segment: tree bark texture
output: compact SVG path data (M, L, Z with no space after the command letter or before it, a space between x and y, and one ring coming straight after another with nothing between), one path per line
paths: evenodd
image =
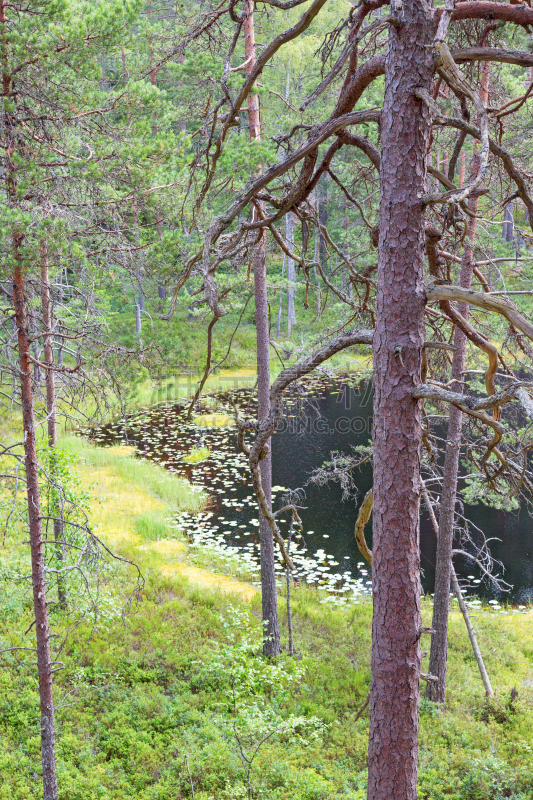
M269 327L266 264L266 234L263 232L254 252L254 280L256 339L256 351L258 382L258 421L269 415L270 408L270 375L269 352L270 338ZM277 656L281 651L275 568L275 556L273 535L267 521L259 508L260 548L263 633L263 653L268 656ZM248 75L255 63L254 4L253 0L245 0L244 7L245 18L244 27L246 70ZM259 140L261 136L259 98L255 92L251 92L248 97L249 132L251 140ZM260 464L261 481L268 504L271 509L272 466L270 443L270 439L268 443L268 453Z
M408 0L403 5L403 18L398 28L390 27L385 77L385 96L381 121L381 190L376 327L373 344L375 381L374 418L373 607L371 703L369 737L368 800L416 800L420 658L420 601L419 524L421 427L421 403L411 402L410 391L420 381L424 333L424 292L423 285L425 225L422 198L426 189L426 156L430 139L431 123L429 108L414 97L414 86L430 90L433 72L433 25L426 17L421 4Z
M42 525L38 479L38 472L31 372L30 347L27 318L24 295L24 282L20 268L17 264L14 272L13 287L13 297L18 339L21 397L24 437L26 479L32 570L33 599L34 603L41 724L41 754L43 773L43 800L57 800L58 795L55 756L55 726L50 645L50 636L45 587L45 570L42 535Z

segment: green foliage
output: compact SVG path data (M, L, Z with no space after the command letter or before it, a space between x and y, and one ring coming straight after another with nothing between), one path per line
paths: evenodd
M250 774L255 798L284 800L364 800L368 716L354 720L368 692L371 607L368 603L348 609L324 608L316 591L302 587L293 592L295 630L299 659L283 655L274 662L262 657L258 601L250 608L221 594L164 577L145 562L148 581L142 600L124 619L95 626L83 623L70 636L60 657L66 668L56 673L58 768L62 799L151 800L191 799L191 778L196 798L226 800L247 796L247 769L238 741L249 758L258 747ZM533 793L531 658L533 646L526 616L502 617L479 611L475 626L500 700L490 706L482 701L482 686L475 671L462 621L456 613L451 615L450 692L446 711L422 702L419 795L426 800L531 800ZM3 654L0 675L0 765L2 769L1 800L39 800L38 690L19 660ZM27 587L10 579L25 568L23 558L11 550L8 569L3 558L1 580L11 588L0 597L2 618L12 627L31 613ZM76 438L66 446L104 470L123 458L98 448L83 448ZM118 573L107 578L117 598L124 590ZM143 534L156 524L148 512L138 531ZM516 702L506 699L515 683L520 694ZM430 612L429 603L423 606L425 620ZM283 631L286 623L281 605Z

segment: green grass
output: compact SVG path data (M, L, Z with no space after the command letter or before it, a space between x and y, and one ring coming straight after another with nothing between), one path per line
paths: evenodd
M283 655L274 665L263 661L260 652L260 595L247 584L214 574L228 568L221 557L187 549L169 522L175 508L195 508L202 499L182 481L150 463L134 459L129 448L97 448L73 436L60 442L75 458L84 486L91 487L93 523L104 540L139 563L147 581L141 598L122 619L113 613L73 629L61 654L52 651L65 667L54 676L58 726L57 749L61 800L191 800L193 783L195 800L236 800L246 797L246 771L239 754L233 723L249 752L266 726L275 731L259 751L251 774L256 798L272 800L361 800L365 797L368 710L355 720L368 691L370 676L371 603L333 609L320 603L324 593L302 585L292 591L297 659ZM421 709L419 799L429 800L533 800L533 615L477 611L473 619L497 698L487 704L461 616L454 610L451 615L448 705L443 712L423 700ZM0 656L0 800L37 800L41 799L38 724L38 697L32 658ZM30 647L33 635L24 636L32 617L29 592L20 584L7 584L0 595L1 645L19 636ZM5 578L10 562L29 560L22 528L14 532L0 555L0 567ZM118 608L129 587L122 569L117 566L103 580ZM54 632L62 634L70 620L52 609ZM283 644L287 635L284 597L279 597ZM431 621L431 601L423 601L424 623ZM511 703L510 691L516 686L519 698ZM236 675L236 704L234 708L232 683Z
M85 465L96 468L112 467L114 471L125 483L129 488L140 487L144 490L151 492L154 496L168 504L169 510L187 510L192 512L200 510L205 502L205 494L197 490L186 480L175 476L153 462L133 457L134 448L119 446L105 448L87 444L86 440L75 436L65 436L60 438L58 445L72 455L80 465Z
M197 463L206 459L210 454L209 448L204 447L196 449L191 449L187 455L182 459L189 463Z

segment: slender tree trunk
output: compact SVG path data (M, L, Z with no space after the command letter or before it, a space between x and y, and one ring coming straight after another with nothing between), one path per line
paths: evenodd
M295 292L296 278L295 263L292 258L287 257L287 274L289 285L287 292L287 321L288 333L290 336L292 326L296 324L295 303ZM288 211L285 218L286 228L286 238L290 250L294 251L294 218L292 212ZM290 84L290 66L287 71L285 98L287 103L289 102Z
M58 285L57 298L60 308L63 304L64 297L63 284L63 271L61 268L58 274ZM63 337L57 337L58 343L58 357L57 362L59 367L63 367Z
M502 227L502 238L506 241L510 243L514 242L514 229L513 206L513 202L511 201L505 206L504 217L504 223Z
M454 568L452 563L451 570L451 583L453 591L457 599L465 624L479 671L484 685L487 697L492 700L494 694L491 684L477 640L476 634L471 622L467 606L463 596L459 582ZM425 487L424 486L423 492L426 505L434 528L435 534L438 539L439 533L439 526L432 505Z
M446 685L450 585L453 571L452 554L462 429L462 411L454 406L450 407L439 518L432 627L436 632L432 637L429 667L429 673L438 678L437 682L428 682L425 696L437 703L445 703ZM459 286L470 289L474 266L474 249L477 221L478 197L473 197L467 202L474 216L468 217L466 241L460 271ZM452 362L452 391L462 392L466 357L466 335L456 326L454 333L454 352ZM487 103L490 62L485 62L482 67L481 85L483 102ZM461 315L468 319L469 306L462 302L457 308ZM471 169L474 175L479 167L479 158L475 150Z
M135 300L135 318L136 335L139 339L142 333L141 316L141 310L137 297Z
M186 133L187 129L187 125L185 120L180 120L180 130L185 133ZM183 53L179 53L178 58L178 63L183 66L184 61L184 57ZM184 87L184 83L181 81L179 81L178 84L179 87L182 88Z
M287 314L288 334L290 335L292 326L296 324L295 303L295 292L296 278L295 263L292 258L287 257L287 274L289 285L287 292ZM286 237L289 248L292 252L294 249L294 221L292 211L286 213Z
M45 577L36 442L28 321L24 293L24 282L21 266L20 248L24 238L23 231L14 230L12 234L12 253L15 265L13 273L13 300L18 346L19 373L24 443L27 501L32 571L32 579L41 721L41 757L43 773L43 800L57 800L58 796L55 757L55 728L49 624L47 610ZM2 74L2 87L5 105L3 124L5 140L7 144L4 161L4 176L8 206L15 209L17 202L16 171L13 162L18 140L18 127L14 111L16 100L8 57L8 46L4 38L1 66ZM0 26L4 37L6 28L6 0L0 0Z
M319 179L317 188L318 200L318 215L319 221L322 226L326 226L328 218L327 197L328 193L327 190L326 175L324 175ZM327 258L327 247L324 235L321 232L320 237L320 244L319 251L321 268L325 269Z
M44 344L44 362L46 366L45 376L46 394L48 444L52 451L57 445L57 424L53 345L52 330L53 326L48 264L47 259L48 255L46 247L43 243L40 249L41 265L41 292ZM64 559L64 543L61 502L59 501L53 515L57 515L53 522L55 547L59 565ZM67 593L64 576L59 575L57 585L59 606L65 608L67 604ZM56 481L54 466L54 457L52 452L50 475L52 481ZM53 490L56 497L58 493L54 486Z
M39 338L37 338L38 327L34 312L29 306L28 311L28 326L31 342L31 349L35 360L40 362L39 342ZM39 364L33 362L33 383L34 387L38 387L41 382L41 370Z
M38 480L38 472L31 372L30 349L24 293L24 280L18 263L14 270L13 297L18 338L21 396L24 436L25 461L32 571L32 579L35 622L41 721L41 754L43 773L43 800L57 800L58 795L55 758L55 729L49 623L47 611L41 513Z
M292 618L291 599L291 583L292 577L290 568L286 565L286 589L287 595L286 599L287 615L288 639L288 652L290 656L294 656L294 643ZM294 524L294 517L291 516L290 528L289 531L287 545L287 553L290 554Z
M281 289L280 294L278 308L277 322L276 331L276 339L279 340L281 332L281 324L283 305L283 289ZM283 256L282 271L282 281L285 275L285 271L286 255L285 252Z
M380 176L381 188L376 329L373 344L375 380L374 413L373 609L371 701L369 736L368 800L416 800L420 658L420 601L419 524L421 427L421 404L411 399L411 388L420 383L424 333L424 260L425 222L422 198L426 190L426 160L431 128L431 116L427 105L414 98L413 87L421 87L430 92L433 70L432 40L435 29L417 0L404 0L402 21L398 28L390 27L385 77L385 95L381 123L382 151Z
M462 434L462 412L454 406L450 407L439 518L439 533L437 549L432 627L436 632L432 637L429 668L430 674L438 677L438 682L428 682L426 689L426 696L435 702L444 703L446 690L447 646L450 588L452 565L452 553L460 453ZM462 382L464 377L466 346L466 335L456 326L454 334L454 351L452 363L452 377L454 381L450 390L459 392L463 390ZM467 241L462 260L459 285L465 288L470 288L473 271L473 245L475 238L476 218L468 217ZM467 318L469 309L468 305L461 303L458 312ZM469 200L469 206L476 214L478 200Z
M264 231L254 253L254 277L257 369L258 377L258 420L268 415L270 408L270 379L269 346L270 341L268 311L266 263L266 237ZM263 653L268 656L277 656L281 651L275 569L274 541L269 525L259 510L261 557L262 617L264 623L263 636ZM244 25L246 71L248 75L255 64L254 0L245 0L244 5L245 20ZM251 140L260 140L261 134L260 122L259 99L257 93L251 92L248 97L249 134ZM270 441L268 454L260 463L261 479L267 502L271 506L272 468Z
M466 158L464 150L460 153L459 166L459 186L462 187L465 181L465 176Z
M319 278L317 267L314 267L314 273L317 289L317 316L320 321L322 311L321 304L321 291L320 276ZM314 261L317 262L319 261L319 245L320 237L319 230L315 225L314 232ZM318 211L318 203L317 205L317 213Z

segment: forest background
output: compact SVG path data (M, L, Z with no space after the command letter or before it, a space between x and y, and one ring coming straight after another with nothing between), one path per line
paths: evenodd
M181 481L135 460L125 449L97 450L69 434L153 401L179 401L186 375L203 387L246 383L256 375L257 255L264 246L270 372L284 375L312 352L335 356L328 366L371 364L371 330L381 312L376 304L382 133L377 123L386 87L383 58L389 34L405 23L400 3L388 12L380 3L256 3L254 52L246 38L245 3L46 2L13 4L0 0L3 80L1 274L3 439L1 511L6 523L2 555L2 797L17 799L57 797L41 766L43 706L29 641L34 619L27 547L31 471L23 455L24 374L31 374L39 467L35 474L53 535L45 533L53 656L48 683L55 683L59 798L362 798L367 793L371 604L327 611L314 590L302 586L292 595L298 657L262 658L261 600L240 567L222 565L213 554L190 554L168 521L179 510L198 511L203 500ZM468 496L498 505L528 501L530 434L527 421L531 349L527 341L531 302L531 151L530 96L533 79L529 13L515 25L496 19L494 7L455 24L449 46L464 73L436 72L431 97L416 100L437 122L425 142L428 170L424 242L425 286L439 307L428 315L425 406L442 419L451 401L465 415L474 408L447 390L497 397L459 435L475 466ZM462 620L453 607L446 709L422 698L418 791L423 798L533 798L532 637L526 614L480 612L475 625L497 696L485 698ZM507 314L479 303L474 332L451 304L467 296L444 294L459 281L467 250L476 293L508 298ZM504 434L499 409L508 400L520 401L527 417L502 414L509 443L496 468L489 431ZM452 372L457 330L463 330L469 381ZM278 42L240 106L233 112L252 65L269 53L270 42ZM57 522L70 527L68 578L58 543ZM212 583L212 572L239 570L240 581ZM21 357L22 305L28 334L26 372ZM442 482L442 464L434 466L429 450L422 468ZM267 237L253 233L267 209L271 217ZM432 603L422 601L423 624L431 629ZM402 346L392 361L413 370ZM346 67L362 81L352 91L343 71ZM353 91L341 125L335 112ZM279 604L283 648L288 617ZM271 181L253 185L270 167ZM50 406L50 374L56 394Z

